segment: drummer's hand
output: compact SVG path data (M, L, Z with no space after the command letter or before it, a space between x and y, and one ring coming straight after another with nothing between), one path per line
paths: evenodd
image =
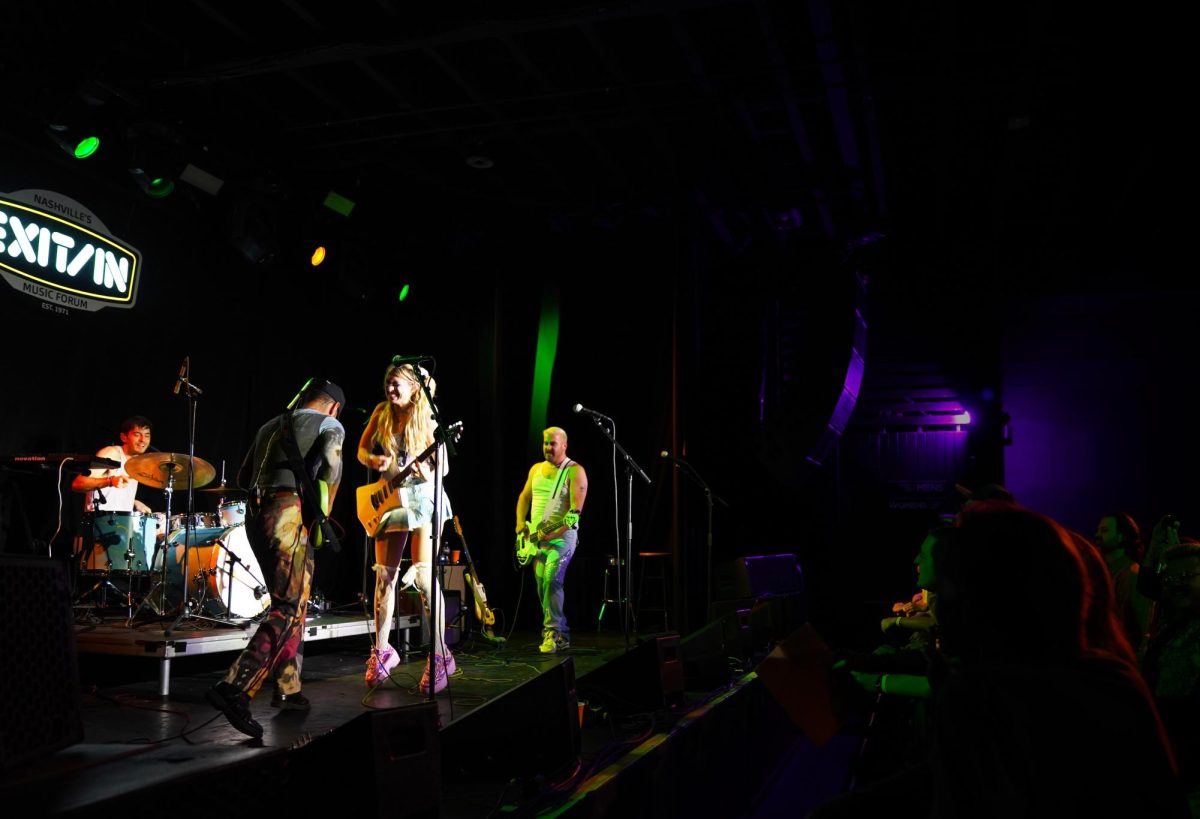
M115 488L125 488L128 483L128 477L121 475L111 475L109 478L108 486Z
M152 509L142 502L135 499L134 504L135 510L140 512L144 514L152 514Z

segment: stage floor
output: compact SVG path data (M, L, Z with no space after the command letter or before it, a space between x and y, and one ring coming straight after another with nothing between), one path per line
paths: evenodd
M264 731L262 740L252 740L233 729L204 699L204 691L218 681L254 629L189 620L175 625L172 619L137 622L129 629L124 618L86 618L75 626L82 693L83 740L7 773L0 784L0 798L41 806L42 815L83 815L134 792L211 775L213 791L205 799L220 793L222 770L260 755L291 750L332 732L369 711L406 708L428 702L416 689L426 655L411 649L388 682L369 692L362 681L371 642L369 620L359 615L332 615L309 618L303 671L304 692L313 704L310 712L279 711L271 707L271 685L265 686L251 706ZM625 653L627 644L623 633L575 633L571 650L553 655L539 654L537 633L515 633L502 644L469 637L452 646L458 666L447 690L435 697L440 732L501 696L568 662L574 665L571 680ZM478 781L450 782L444 764L440 815L450 817L486 816L494 810L505 786L485 776ZM180 800L195 798L190 785L178 794ZM169 815L177 812L168 804L155 807Z

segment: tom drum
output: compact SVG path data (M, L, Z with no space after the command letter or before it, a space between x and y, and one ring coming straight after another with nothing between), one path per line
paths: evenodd
M222 526L229 527L241 525L245 523L247 506L246 501L229 501L221 504L218 508L218 515Z
M122 571L145 572L150 568L160 524L154 515L132 512L97 510L91 514L91 549L85 547L81 560L81 569L85 571Z

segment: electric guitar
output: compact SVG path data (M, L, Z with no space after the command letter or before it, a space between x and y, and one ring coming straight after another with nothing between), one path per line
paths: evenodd
M506 638L494 634L492 628L495 623L495 614L488 604L486 593L482 584L478 579L469 548L468 549L458 515L453 515L454 530L462 543L464 554L467 560L467 567L466 578L471 585L473 594L475 615L481 624L481 636L491 641L498 642L504 642Z
M436 440L395 475L390 478L382 477L373 483L359 487L356 491L357 513L360 522L368 534L373 537L378 529L383 517L392 510L406 506L406 502L400 489L401 483L416 472L418 464L428 459L441 443ZM457 442L462 430L462 422L456 422L447 428L447 435Z
M578 513L569 511L544 521L537 528L530 532L527 524L525 530L517 534L515 549L517 562L522 567L528 565L536 555L539 549L538 538L561 528L565 525L573 526L578 519Z

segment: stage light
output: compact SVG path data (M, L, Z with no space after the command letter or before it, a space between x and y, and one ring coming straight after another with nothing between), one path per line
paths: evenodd
M327 250L325 246L321 245L316 247L313 252L311 258L311 263L314 268L320 265L325 261L327 254Z
M79 131L63 124L53 124L48 127L48 134L51 138L63 151L77 159L84 159L93 156L99 149L102 140L98 135Z
M174 181L170 178L159 176L152 176L140 168L131 168L130 172L138 186L147 196L156 199L161 199L171 194L175 189Z
M323 202L324 207L349 218L355 206L355 202L333 191L329 191L326 196Z
M100 148L104 131L102 124L103 107L109 98L109 91L96 82L88 81L67 98L55 106L55 111L47 119L47 135L66 153L77 159L84 159L95 155Z
M398 301L401 302L405 301L409 293L410 285L406 283L401 288L398 294Z
M141 122L130 126L127 131L130 153L128 169L140 189L149 197L159 200L168 196L175 190L175 179L184 164L181 158L183 141L181 136L163 124L154 122Z

